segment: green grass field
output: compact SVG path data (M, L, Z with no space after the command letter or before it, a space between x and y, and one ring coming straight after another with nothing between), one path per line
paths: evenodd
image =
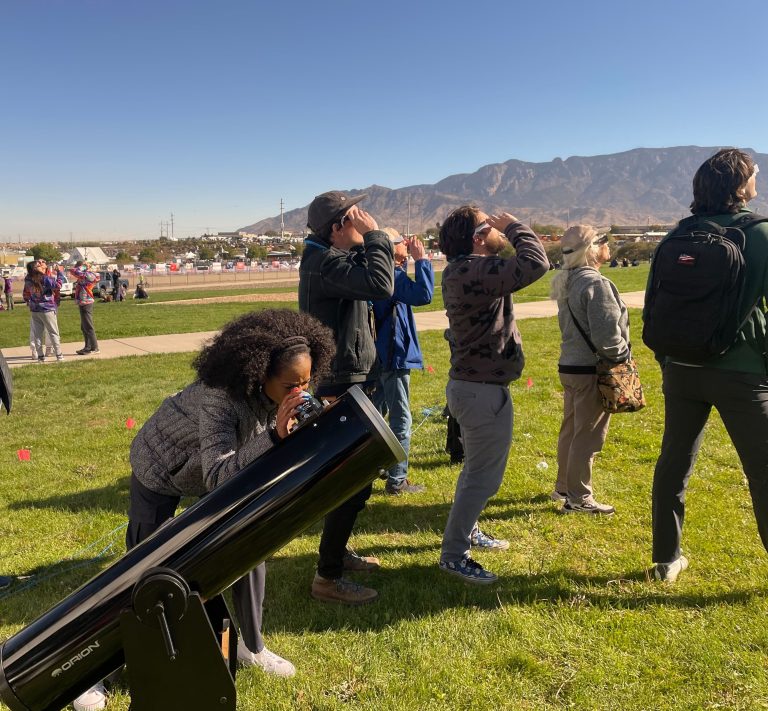
M127 301L118 303L95 303L93 312L96 332L99 339L107 339L215 330L230 320L258 308L296 308L291 302L238 302L199 304L172 304L158 306ZM0 349L26 345L29 341L30 316L26 306L17 304L13 311L0 313ZM58 314L58 324L62 342L82 341L79 312L76 304L68 299L61 303ZM197 296L188 296L187 298L204 298ZM165 292L164 296L175 292Z
M603 267L602 272L615 283L620 292L631 292L645 289L649 270L649 264L644 264L633 268L613 268ZM550 288L552 279L557 272L551 269L545 276L522 290L515 293L514 300L519 303L545 300L549 299ZM435 282L436 286L432 304L414 309L414 311L428 311L443 310L444 306L440 286L442 278L442 272L437 272Z
M487 530L512 542L507 553L477 553L477 559L500 576L499 584L476 589L437 570L440 539L459 469L447 463L444 422L435 415L422 422L424 409L443 405L448 363L441 333L423 334L423 348L434 373L415 372L412 377L414 425L410 478L429 487L424 495L392 499L383 495L380 481L351 541L359 552L380 555L384 569L367 578L382 594L378 603L355 609L325 606L308 598L320 528L316 526L281 550L269 564L264 630L268 646L293 661L299 670L294 680L274 680L249 669L238 674L239 708L319 711L347 709L384 710L509 709L541 710L768 709L768 635L763 624L768 607L765 593L768 561L759 540L740 466L718 417L712 417L689 490L684 547L692 565L674 587L650 581L650 486L662 430L663 406L658 368L642 345L637 352L649 404L641 413L616 416L595 469L595 494L618 508L612 519L560 515L548 496L555 478L555 447L562 403L557 375L558 329L554 318L520 322L528 360L523 378L512 386L515 409L515 437L503 487L481 519ZM87 559L106 544L85 548L125 523L129 480L128 448L134 433L124 425L128 416L143 424L164 397L189 383L191 354L65 363L55 368L16 368L14 414L2 418L0 461L0 572L29 577L8 593L0 593L0 639L15 633L114 559L123 550L122 530L112 534L114 552L95 562ZM130 703L125 693L117 692L108 708L125 711ZM31 462L17 462L16 449L30 448ZM640 314L631 312L636 336Z
M195 304L188 305L176 303L165 306L155 306L130 299L119 303L96 303L94 307L94 320L98 338L104 339L214 330L233 318L256 308L296 308L295 302L242 302ZM229 289L193 289L151 293L151 303L250 294L295 293L298 287L275 287L259 289L245 287ZM25 305L19 303L12 312L0 312L0 349L26 345L29 339L29 314ZM636 268L616 269L604 269L604 273L615 282L621 292L644 290L648 272L648 264ZM78 310L72 299L65 299L60 306L58 320L62 342L78 341L82 338ZM551 271L541 279L515 295L517 302L548 300L551 280L555 272ZM444 309L440 287L442 272L437 272L433 303L414 311L435 311Z

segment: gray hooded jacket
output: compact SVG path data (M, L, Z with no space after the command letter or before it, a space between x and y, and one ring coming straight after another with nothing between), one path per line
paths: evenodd
M561 372L569 372L562 367L573 366L595 366L596 358L573 322L569 307L602 358L614 362L623 362L629 355L629 327L627 310L614 284L595 268L584 266L571 271L566 284L567 298L558 299L558 319L562 336L561 351L559 363Z

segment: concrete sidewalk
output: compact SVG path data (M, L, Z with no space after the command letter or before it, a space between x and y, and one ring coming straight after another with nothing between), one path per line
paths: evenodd
M79 356L75 352L82 347L82 341L61 344L65 362L138 355L186 352L193 352L199 350L204 342L216 335L217 331L121 338L119 339L99 339L100 354ZM540 318L555 316L557 312L556 303L552 300L514 304L515 319ZM417 331L444 330L449 326L445 311L415 313ZM11 367L36 364L32 359L29 346L2 349L3 354ZM642 308L644 295L643 291L621 294L625 304L631 308ZM45 364L57 363L56 358L52 356L45 359Z

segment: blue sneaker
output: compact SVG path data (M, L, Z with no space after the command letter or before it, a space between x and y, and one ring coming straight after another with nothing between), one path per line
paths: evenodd
M489 550L507 550L510 546L509 541L502 539L498 539L489 534L485 533L480 529L477 523L470 534L470 542L473 547Z
M446 562L440 561L439 568L446 572L459 577L468 582L476 584L487 584L492 583L498 580L498 576L486 570L478 563L468 556L467 558L454 562Z

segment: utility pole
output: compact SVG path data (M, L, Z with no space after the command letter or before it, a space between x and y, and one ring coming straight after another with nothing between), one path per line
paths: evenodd
M281 234L281 242L284 241L284 203L282 197L280 200L280 212Z
M174 216L172 212L171 213L171 218L170 222L171 230L171 240L173 240L174 236Z
M408 198L408 204L407 202L408 208L407 218L406 235L407 239L410 235L410 227L411 205L411 197L409 193Z

